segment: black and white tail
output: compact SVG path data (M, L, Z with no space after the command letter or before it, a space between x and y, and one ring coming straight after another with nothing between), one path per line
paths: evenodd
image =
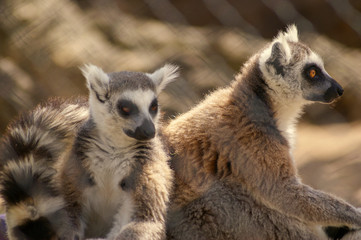
M6 211L6 217L10 239L57 239L56 234L57 225L65 224L57 221L62 213L58 211L64 207L64 202L54 181L53 177L56 172L53 166L61 155L70 145L78 127L81 123L87 119L88 113L87 101L80 99L70 101L66 101L59 99L52 99L46 103L41 104L29 113L21 115L19 119L10 124L1 142L0 149L0 193L5 203Z

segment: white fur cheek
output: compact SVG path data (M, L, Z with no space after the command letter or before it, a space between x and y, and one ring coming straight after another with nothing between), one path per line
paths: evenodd
M113 128L115 123L113 121L111 113L108 112L107 108L106 103L100 103L99 101L93 93L91 93L89 99L90 109L90 113L95 123L98 127L98 129L101 129L106 131L107 132L112 132L112 128Z
M97 130L100 134L100 138L112 145L116 146L117 145L126 146L134 143L135 139L130 137L125 134L124 129L133 128L129 125L133 125L129 121L124 119L116 112L114 112L118 110L114 109L110 110L108 107L107 102L103 103L99 102L95 95L90 95L89 99L90 109L90 114L94 121Z

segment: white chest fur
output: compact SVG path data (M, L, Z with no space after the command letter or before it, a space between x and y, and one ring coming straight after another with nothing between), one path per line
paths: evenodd
M121 210L125 217L123 225L129 222L130 213L127 215L127 211L131 212L131 208L127 207L132 200L130 194L121 188L121 182L129 173L131 169L131 157L123 154L112 154L108 156L99 156L99 154L94 154L91 158L89 169L94 181L94 185L86 189L83 194L84 211L85 223L86 221L85 237L104 237L110 230L113 224L115 215Z

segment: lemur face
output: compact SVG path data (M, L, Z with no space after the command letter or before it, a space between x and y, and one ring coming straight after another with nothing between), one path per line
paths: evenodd
M343 89L335 80L331 78L324 68L322 59L309 48L305 45L299 42L296 28L294 25L289 27L285 33L281 32L274 40L260 55L259 62L261 71L265 78L267 84L280 98L289 99L297 99L301 101L317 101L327 103L331 102L343 94Z
M170 65L166 65L151 74L147 74L138 72L118 72L106 74L102 69L92 65L86 65L82 71L87 80L87 84L90 93L89 95L90 115L93 119L99 130L114 138L130 141L131 139L139 141L152 139L156 133L156 125L158 118L158 103L157 96L166 85L178 76L177 67Z
M317 61L312 61L312 59L319 57L313 54L310 61L307 61L304 65L301 71L301 79L302 77L301 83L302 91L304 99L311 101L317 101L326 103L330 103L339 97L343 94L343 89L325 70L322 63L320 65L321 59Z
M149 90L136 90L134 91L127 91L120 95L114 106L116 113L122 122L122 129L126 135L132 138L139 140L149 140L155 136L155 123L157 119L158 113L158 103L156 95L153 91Z

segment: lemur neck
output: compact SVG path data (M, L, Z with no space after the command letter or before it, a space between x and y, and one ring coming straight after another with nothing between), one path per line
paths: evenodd
M255 121L260 121L267 122L271 125L275 124L277 128L285 139L287 140L292 151L295 135L295 127L298 118L302 112L302 108L306 104L305 100L297 98L291 98L296 94L291 91L285 92L288 89L276 89L281 87L276 84L272 87L273 80L265 79L265 75L262 73L258 63L258 58L254 56L244 67L243 74L236 75L236 80L233 84L234 92L234 99L243 98L242 96L246 96L249 110L249 115L253 116Z
M304 104L302 100L297 101L296 99L283 99L278 96L270 96L275 120L278 128L282 135L287 139L292 150L295 140L296 129L296 125L300 115L301 115Z
M243 76L244 78L236 84L236 95L249 95L247 101L250 113L254 117L256 117L255 121L261 120L264 121L269 116L268 120L270 125L275 124L281 135L287 140L292 152L295 136L295 127L299 117L302 112L302 108L305 103L302 99L292 99L282 96L282 93L274 91L266 82L255 67L253 74L256 78L252 78L248 76ZM262 114L258 113L262 112Z

